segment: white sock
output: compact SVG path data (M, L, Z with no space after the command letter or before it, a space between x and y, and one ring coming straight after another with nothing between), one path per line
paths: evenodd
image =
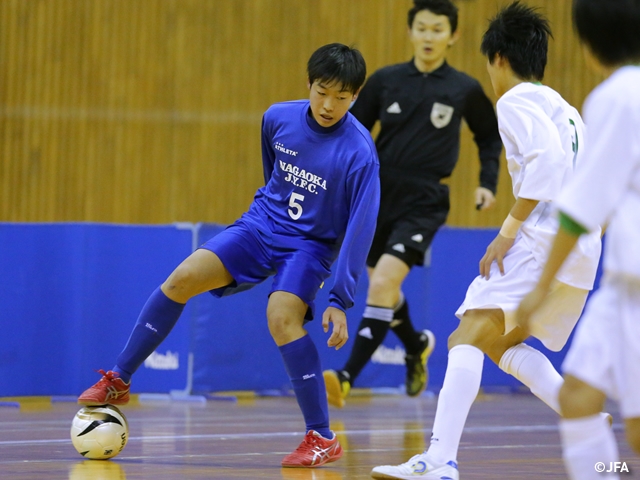
M529 388L533 394L539 398L557 413L560 414L560 410L558 398L559 391L564 381L561 375L558 373L549 360L544 354L526 344L523 343L510 348L505 352L500 360L499 367L507 373L513 376Z
M460 440L467 416L471 407L479 392L484 358L483 352L474 346L468 345L458 345L451 349L448 356L448 362L442 389L439 395L435 418L428 453L435 462L443 464L456 458Z
M610 462L619 461L619 455L616 441L612 430L607 421L601 414L573 419L561 419L559 424L563 450L563 456L566 469L570 479L575 480L587 480L618 479L619 475L612 473L598 473L595 468L596 463L603 462L606 471L610 469Z

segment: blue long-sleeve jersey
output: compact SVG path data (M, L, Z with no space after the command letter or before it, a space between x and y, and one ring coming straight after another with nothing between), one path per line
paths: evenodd
M331 263L339 256L334 270L335 282L330 294L330 306L345 310L353 305L356 284L363 270L374 232L379 204L379 164L375 146L369 133L349 112L334 127L321 128L310 115L310 101L301 100L274 104L264 113L262 125L262 151L265 185L257 191L251 209L268 217L274 233L304 240L327 246Z

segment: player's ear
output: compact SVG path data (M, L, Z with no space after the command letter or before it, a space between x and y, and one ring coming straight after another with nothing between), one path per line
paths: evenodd
M493 64L498 67L502 68L507 66L510 67L510 64L507 58L504 57L499 54L496 54L494 60Z
M311 89L311 82L309 78L307 80L307 86L310 91Z
M460 30L456 30L451 36L451 37L448 43L448 46L451 47L459 40L460 36Z
M361 86L353 95L352 99L352 103L356 101L360 92L362 88Z

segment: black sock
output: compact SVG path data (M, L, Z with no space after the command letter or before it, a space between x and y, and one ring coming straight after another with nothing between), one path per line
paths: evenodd
M422 349L423 345L420 339L421 332L417 332L414 328L410 318L407 300L403 298L402 303L394 314L392 325L392 329L403 344L408 355L414 355L419 353Z
M358 328L358 332L349 358L342 371L347 374L349 380L352 385L377 348L378 348L384 339L389 328L393 313L393 308L377 307L367 305L364 316Z

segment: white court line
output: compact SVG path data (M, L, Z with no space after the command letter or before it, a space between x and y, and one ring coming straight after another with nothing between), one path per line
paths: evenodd
M146 442L172 440L209 439L214 440L234 440L297 436L304 435L304 432L266 432L260 433L220 434L199 434L177 435L150 435L129 437L129 441L143 440ZM550 432L557 431L557 425L518 425L516 426L496 426L468 427L463 430L467 433L503 433L515 431L522 432ZM428 429L405 429L349 430L343 431L335 430L336 434L357 435L403 435L407 433L426 433L432 430ZM51 439L37 440L20 440L0 441L0 446L12 446L63 443L70 443L70 439Z
M160 454L156 456L144 455L146 456L127 456L124 454L118 455L118 462L123 466L132 461L144 460L171 459L183 459L244 457L250 456L254 457L281 456L289 454L290 450L280 452L248 452L213 454ZM560 443L556 444L538 444L516 445L512 444L504 445L482 446L461 446L460 450L514 449L551 448L561 448ZM14 460L0 461L0 465L23 464L58 463L69 463L69 458L60 458L62 459L30 460ZM348 449L348 453L367 453L390 452L405 452L405 448L382 448L380 449Z

